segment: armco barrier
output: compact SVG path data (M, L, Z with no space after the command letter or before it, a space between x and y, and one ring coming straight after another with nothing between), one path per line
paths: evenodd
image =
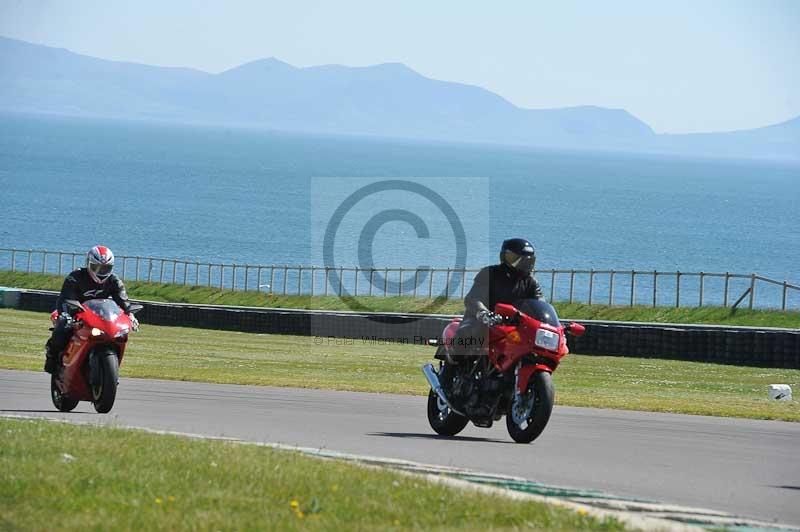
M571 351L583 354L647 357L756 366L800 369L800 329L780 329L702 325L683 325L580 320L587 326L584 337L568 339ZM247 332L361 339L378 339L396 342L419 343L438 336L450 317L439 315L411 315L395 313L362 313L338 311L320 311L145 302L145 309L138 315L141 322L157 325L182 326ZM18 306L23 310L50 311L54 306L56 296L54 292L21 290Z

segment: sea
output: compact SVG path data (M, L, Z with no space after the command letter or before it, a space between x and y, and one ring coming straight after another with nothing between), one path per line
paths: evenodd
M355 265L378 267L479 267L495 261L503 238L525 237L537 247L537 269L572 269L755 273L778 280L800 283L800 165L789 163L730 159L722 160L428 142L276 132L241 128L12 114L0 115L0 248L82 251L100 242L120 254L248 264Z

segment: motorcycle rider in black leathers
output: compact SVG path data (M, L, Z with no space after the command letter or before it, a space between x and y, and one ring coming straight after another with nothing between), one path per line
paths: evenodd
M90 299L104 299L111 298L128 314L130 303L123 282L112 273L114 261L114 256L110 249L104 246L95 246L87 254L86 266L72 272L66 277L56 304L58 314L51 337L46 344L46 354L45 371L55 373L58 367L61 354L66 347L73 333L73 320L69 309L66 304L66 300L76 300L82 303ZM129 314L134 329L138 328L138 322L133 314Z
M500 264L486 267L479 271L469 292L465 297L465 313L454 340L455 353L463 355L474 354L476 349L485 347L487 327L501 323L501 318L492 311L497 303L512 303L519 299L544 298L538 281L531 275L535 264L535 249L529 241L519 238L504 240L500 252Z

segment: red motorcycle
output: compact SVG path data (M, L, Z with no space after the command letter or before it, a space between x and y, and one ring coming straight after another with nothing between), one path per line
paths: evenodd
M488 328L488 349L484 348L477 355L459 356L456 333L462 318L454 318L444 329L442 338L430 342L438 346L435 358L440 361L438 371L430 364L423 365L423 371L431 387L427 406L428 420L434 431L445 436L457 435L470 421L478 427L489 427L505 414L508 433L517 443L529 443L540 435L549 421L554 402L554 391L551 375L567 352L566 334L581 336L586 329L579 323L561 324L554 308L544 300L524 299L513 304L496 304L495 312L499 317L498 323Z
M131 320L112 299L93 299L82 303L71 299L65 302L73 319L73 334L64 352L57 372L51 376L51 397L54 405L59 411L66 412L73 410L80 401L91 401L97 413L107 413L112 409L116 396L119 367L122 362L130 331L136 330ZM142 305L132 304L128 312L135 313L142 309ZM50 318L54 323L58 313L54 310Z

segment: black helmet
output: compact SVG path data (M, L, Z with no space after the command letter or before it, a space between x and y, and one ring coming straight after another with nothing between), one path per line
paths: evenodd
M504 241L501 248L500 255L500 261L521 274L528 275L532 272L535 264L535 250L532 244L527 240L520 238L512 238Z

